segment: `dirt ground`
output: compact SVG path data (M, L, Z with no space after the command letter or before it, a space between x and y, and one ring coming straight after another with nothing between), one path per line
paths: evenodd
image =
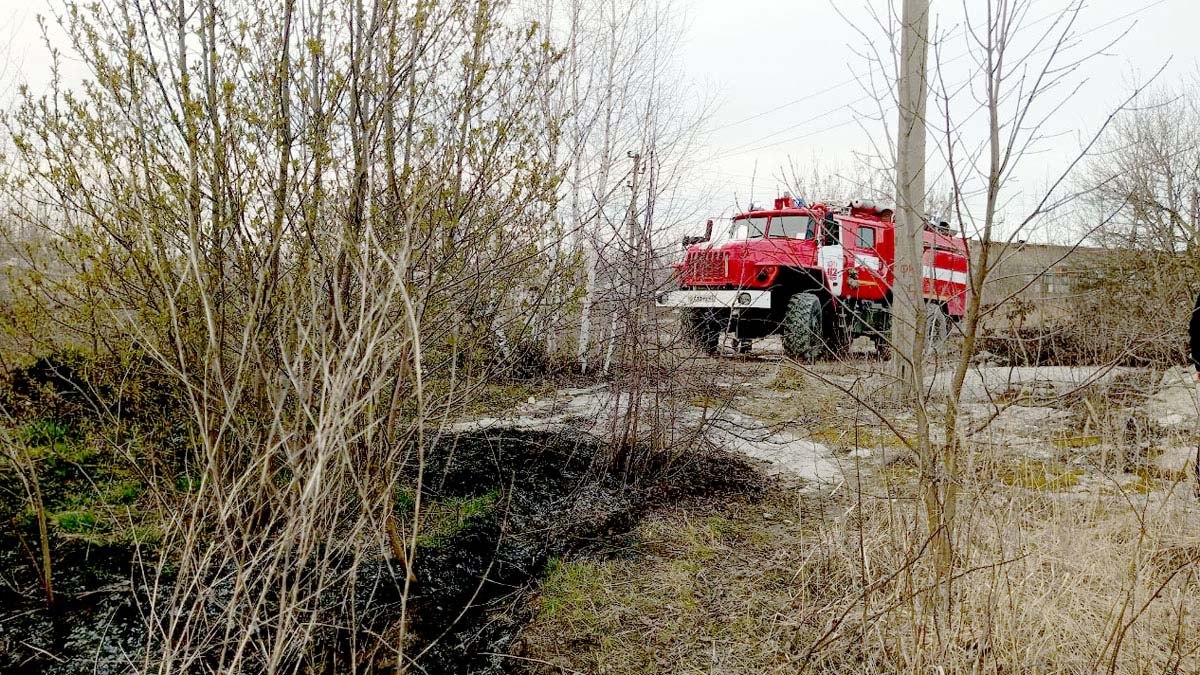
M1200 507L1193 496L1197 389L1177 373L1095 368L976 368L968 378L962 418L970 434L959 477L961 500L955 533L956 573L950 594L933 593L912 453L901 438L914 430L913 412L894 406L884 394L889 365L863 358L801 370L768 350L755 358L724 360L725 378L680 418L704 424L703 441L753 458L773 480L766 496L731 499L717 506L665 508L640 523L627 545L554 560L532 603L533 616L510 655L513 661L534 672L627 673L666 672L1200 672ZM599 391L567 391L548 401L531 401L520 415L524 424L560 423L583 415L603 428ZM948 375L933 365L931 418L941 420L936 394Z

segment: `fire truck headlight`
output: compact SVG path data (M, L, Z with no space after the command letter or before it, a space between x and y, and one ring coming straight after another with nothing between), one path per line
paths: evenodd
M742 305L748 305L752 302L752 298L750 294L746 292L742 292L736 296L736 300L737 304Z

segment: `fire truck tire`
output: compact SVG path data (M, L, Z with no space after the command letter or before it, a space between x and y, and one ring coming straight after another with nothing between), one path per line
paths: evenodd
M813 293L799 293L790 298L782 323L781 337L784 349L788 356L804 362L817 361L826 352L826 344L822 333L823 321L823 310L821 300Z
M693 308L683 314L684 333L690 343L698 349L709 355L718 354L723 326L719 317L711 310Z

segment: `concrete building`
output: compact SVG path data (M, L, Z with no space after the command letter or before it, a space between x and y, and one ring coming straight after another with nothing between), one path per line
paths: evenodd
M1088 281L1092 279L1099 261L1111 253L1105 248L1014 242L1010 243L994 242L989 247L989 262L992 268L984 287L983 302L986 307L1003 304L985 319L985 327L1006 328L1035 325L1068 315L1087 293ZM974 264L978 264L982 243L972 240L969 244Z

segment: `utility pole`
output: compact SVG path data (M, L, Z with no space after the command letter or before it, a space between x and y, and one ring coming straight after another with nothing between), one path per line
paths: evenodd
M899 397L912 400L919 390L924 343L924 322L922 264L925 170L928 26L929 0L904 0L898 90L898 116L896 174L896 197L897 201L892 336Z
M637 250L640 240L637 213L637 202L639 189L638 182L639 177L642 172L641 163L641 154L630 151L626 154L633 162L631 179L627 186L631 191L631 195L628 213L629 240L633 251Z

